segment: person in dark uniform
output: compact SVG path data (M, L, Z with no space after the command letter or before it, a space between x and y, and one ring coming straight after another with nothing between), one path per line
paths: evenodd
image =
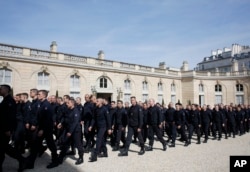
M208 139L208 132L210 125L212 121L212 115L211 111L207 109L207 105L204 104L202 109L200 113L201 119L201 123L202 129L205 135L205 139L204 139L203 143L207 143Z
M124 146L126 141L125 138L125 130L127 123L127 112L124 108L123 106L123 102L120 100L118 100L117 103L116 113L114 113L114 117L112 122L113 124L112 128L116 139L115 145L113 149L113 151L118 151L120 147L119 146L121 140L123 143Z
M109 110L109 112L110 118L113 123L114 120L114 116L116 115L117 107L116 102L115 101L111 101L111 104L108 110ZM116 133L115 135L113 131L112 133L110 136L110 141L111 147L114 147L116 142ZM111 129L113 130L113 128Z
M23 154L25 152L24 147L25 149L25 141L28 141L26 147L27 148L29 148L29 139L30 141L29 135L30 137L29 133L30 125L29 123L30 119L31 107L31 103L28 99L29 97L28 93L22 93L21 96L22 107L23 121L23 125L25 128L24 132L23 133L23 140L19 146L20 146L20 149Z
M142 132L141 130L143 138L144 142L144 144L147 140L148 136L148 126L147 128L148 120L148 105L147 103L143 103L143 109L142 107L143 115L143 123Z
M181 106L183 106L179 103L176 103L175 108L176 106L174 114L174 119L176 127L180 132L181 136L185 142L184 146L188 146L189 144L185 131L185 122L186 124L185 114L183 110L181 110ZM174 142L172 147L175 147L175 143Z
M167 145L165 140L163 139L162 132L162 127L163 123L162 120L162 116L160 107L159 107L155 104L155 100L151 98L152 99L149 99L148 117L147 119L148 129L149 147L145 150L148 151L152 151L153 149L154 138L154 134L156 134L157 137L160 142L162 143L163 147L163 151L166 151L167 147L165 146Z
M197 144L198 144L202 143L200 141L200 136L201 138L200 134L201 122L200 113L197 108L198 108L198 105L192 104L191 108L193 109L190 112L188 121L189 125L189 135L188 140L189 144L191 144L191 140L193 135L194 129L197 135Z
M85 97L85 102L83 108L82 119L81 119L84 126L84 135L86 143L84 147L84 152L87 153L89 152L91 148L91 144L94 144L94 133L95 133L94 129L90 131L89 130L90 125L91 127L91 122L93 117L94 105L90 100L90 98L89 94L86 94Z
M75 101L74 99L70 99L67 103L67 105L69 109L67 116L65 116L64 122L58 124L58 128L64 127L64 132L62 136L63 138L61 152L60 152L58 160L60 164L62 163L64 158L66 155L68 149L69 149L72 140L75 145L78 151L79 157L75 163L77 165L82 164L83 162L83 156L84 152L83 151L83 147L81 138L82 134L81 125L81 118L80 113L77 107L75 107Z
M6 154L13 158L18 160L19 162L19 167L18 171L20 172L24 169L23 168L24 159L21 154L12 147L9 143L11 135L13 132L16 126L16 116L17 110L16 103L12 96L10 95L11 87L8 85L0 85L0 94L3 98L2 102L0 104L0 141L0 166L1 164L0 171L2 172L3 170L2 166L5 158L5 154Z
M213 112L213 124L214 128L213 131L214 129L213 136L214 137L213 140L217 139L216 138L216 131L218 131L218 139L220 142L222 135L222 127L224 127L224 117L222 113L219 109L219 106L217 105L215 105L215 108Z
M37 137L38 119L38 115L37 115L39 107L40 107L40 101L38 99L38 91L35 87L34 89L30 89L30 96L32 100L31 105L31 109L29 123L29 128L28 132L30 140L30 144L32 148L32 146L32 145L36 147L38 146L36 142ZM41 157L46 150L47 148L47 146L44 146L41 142L41 145L39 145L39 149L38 156ZM32 149L30 150L33 151Z
M81 99L82 98L78 97L75 99L76 105L76 106L80 114L82 114L83 108L82 104L81 103Z
M42 146L43 139L45 139L48 147L51 152L52 156L52 162L48 165L47 166L48 169L53 168L58 166L58 158L57 149L55 143L53 139L53 125L54 127L53 118L53 112L51 106L51 105L46 98L47 98L48 92L45 90L39 90L38 93L39 106L37 112L37 127L36 132L37 136L35 139L35 143L32 145L30 154L27 158L29 161L28 166L27 164L26 168L34 168L34 164L37 156L38 154L41 149L41 144Z
M16 117L16 125L15 130L12 136L12 140L14 144L15 150L22 154L23 153L25 152L25 132L24 119L24 115L23 110L24 104L22 100L21 99L21 93L18 93L15 98L17 110Z
M103 153L102 157L106 157L108 156L107 151L105 136L105 134L107 131L110 136L111 132L111 121L108 110L107 110L103 104L103 99L99 98L96 101L96 108L94 112L94 116L90 127L89 126L89 131L90 131L96 127L97 131L96 142L96 146L94 150L93 150L89 159L90 163L91 162L97 161L97 156L102 150L103 152Z
M237 106L236 114L235 119L236 117L237 130L237 134L239 131L239 136L243 135L244 131L243 126L244 128L243 124L244 122L244 118L245 114L243 110L242 110L240 105Z
M249 110L247 106L248 105L242 105L242 108L245 114L244 117L244 124L243 122L244 128L244 133L249 132L249 123L248 125L249 117Z
M219 105L219 109L223 115L224 123L224 127L222 128L222 132L223 131L225 135L225 139L227 139L228 138L227 133L227 114L226 116L227 111L224 105L222 103Z
M142 155L145 153L144 142L141 131L143 124L143 115L141 107L137 104L136 99L137 98L133 96L129 99L131 99L131 106L128 113L128 131L126 140L125 149L118 154L118 156L128 156L128 153L129 147L132 141L132 137L136 132L138 135L138 137L141 149L140 150L138 154L141 155Z
M231 133L233 133L233 138L235 138L236 130L236 123L235 118L236 114L235 111L234 111L232 106L229 106L229 109L227 113L227 117L228 121L227 120L228 124L228 129L229 137L231 137Z
M168 136L168 138L167 142L170 142L171 140L171 145L170 143L169 147L175 147L176 135L176 128L174 115L175 113L175 109L173 108L173 104L171 101L168 106L168 108L165 114L165 119L166 123L165 124L166 132Z

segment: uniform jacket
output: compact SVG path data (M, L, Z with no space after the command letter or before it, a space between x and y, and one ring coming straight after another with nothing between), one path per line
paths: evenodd
M148 125L157 125L161 124L162 121L161 116L162 118L161 110L158 106L154 105L153 107L149 107L148 110Z
M135 127L142 128L143 124L143 115L141 107L138 105L134 105L134 106L132 105L129 110L128 115L128 125L132 127Z
M7 96L3 98L3 100L0 104L0 114L1 112L0 119L0 130L1 134L7 132L7 131L11 131L11 132L15 129L16 125L16 117L17 109L15 100L9 95L7 95Z

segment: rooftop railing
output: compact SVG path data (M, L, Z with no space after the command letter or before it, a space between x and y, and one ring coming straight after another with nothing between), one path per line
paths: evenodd
M0 55L10 56L17 58L29 58L43 60L56 60L61 61L67 63L69 62L80 65L83 64L87 64L99 66L103 66L113 68L117 70L118 68L122 70L128 70L140 72L149 72L153 74L164 74L167 76L190 77L198 76L199 77L209 77L238 76L250 76L250 71L248 70L241 71L237 72L222 72L188 71L177 71L169 69L154 68L154 67L139 65L121 62L116 62L109 60L104 60L96 58L90 57L67 54L56 52L47 51L16 46L11 45L3 44L0 43Z

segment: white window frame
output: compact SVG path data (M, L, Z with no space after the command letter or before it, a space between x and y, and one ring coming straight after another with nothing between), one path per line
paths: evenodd
M0 77L0 84L11 84L12 78L12 71L8 69L2 68L0 70L0 75L2 72L2 75ZM7 79L8 78L10 79Z

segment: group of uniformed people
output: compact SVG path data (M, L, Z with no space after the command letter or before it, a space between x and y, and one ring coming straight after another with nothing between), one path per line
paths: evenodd
M235 106L231 105L227 106L220 104L213 107L205 105L201 107L195 104L189 105L185 108L180 103L176 103L174 108L173 103L169 103L168 108L163 107L152 98L143 103L137 102L136 97L131 96L131 107L127 101L124 106L123 101L119 100L117 102L113 101L109 104L107 100L86 94L84 106L80 97L75 99L66 94L62 97L48 96L48 92L44 90L31 89L30 94L26 93L17 94L13 98L10 94L11 88L9 85L0 85L0 96L4 97L0 105L0 150L1 172L3 171L2 165L6 154L18 160L19 164L18 172L27 169L33 169L36 158L42 156L48 147L49 151L50 149L52 161L46 168L53 168L64 162L65 155L75 155L77 149L79 157L74 164L78 165L84 163L83 154L91 152L89 159L90 162L97 161L97 157L108 157L108 153L106 143L108 137L113 151L121 150L118 156L128 156L128 151L131 143L139 141L140 150L137 154L142 155L147 151L153 151L154 135L156 135L158 140L162 143L162 150L166 151L168 143L170 147L175 147L176 137L180 136L179 140L184 142L184 146L190 145L194 133L196 133L197 139L197 144L201 144L201 138L204 134L204 139L203 143L207 143L209 136L213 136L213 139L221 140L223 132L225 139L232 136L241 135L249 131L250 127L250 106L239 105ZM28 156L24 158L22 154L27 153L25 150L29 150ZM168 140L163 139L166 132ZM147 148L145 142L149 140ZM123 145L119 145L122 141ZM32 99L30 102L29 97Z

